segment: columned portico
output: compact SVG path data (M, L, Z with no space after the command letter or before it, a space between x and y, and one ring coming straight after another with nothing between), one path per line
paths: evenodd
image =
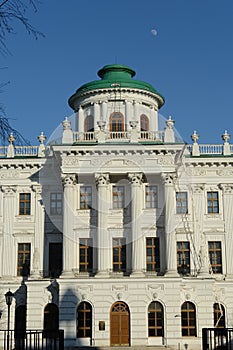
M74 227L74 186L76 183L76 175L72 174L68 174L63 177L64 194L63 199L63 259L63 270L62 277L73 277L72 269L77 267L73 265L76 260L76 245L73 227Z
M110 244L108 232L107 227L108 229L108 198L109 176L108 172L103 174L96 174L95 176L98 193L98 218L97 239L97 243L98 251L97 255L98 265L98 269L96 277L108 276L111 268L110 253Z
M131 183L131 215L132 249L132 272L131 277L144 276L143 270L144 264L144 245L142 233L141 228L141 224L142 202L143 204L142 197L142 193L143 173L129 173L128 176Z
M177 269L176 241L175 226L175 207L176 209L175 200L175 189L176 173L163 173L162 178L164 183L165 197L164 195L165 201L165 227L166 247L166 251L167 267L166 276L178 276Z

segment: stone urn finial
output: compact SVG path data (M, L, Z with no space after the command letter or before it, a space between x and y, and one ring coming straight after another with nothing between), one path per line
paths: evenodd
M44 143L46 139L46 137L42 131L41 133L38 137L38 139L40 143L40 144L44 144Z
M70 130L71 128L71 123L68 119L68 117L65 117L64 121L62 122L63 128L63 130Z
M173 120L171 114L168 119L167 121L166 119L166 124L168 129L173 129L175 121Z
M222 134L222 138L225 143L229 141L230 137L230 135L227 131L226 129L224 132L224 134Z
M12 132L11 132L8 138L9 143L12 145L15 140L15 138Z
M197 133L195 129L193 133L191 136L192 141L195 143L197 143L198 139L199 139L199 135Z

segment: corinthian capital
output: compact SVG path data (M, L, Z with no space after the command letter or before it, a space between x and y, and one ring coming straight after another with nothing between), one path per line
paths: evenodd
M4 195L9 196L14 195L16 191L16 186L2 186L1 189L4 194Z
M109 179L109 173L100 173L102 174L97 173L96 175L95 173L95 177L96 183L98 186L101 185L108 185L110 180Z
M129 181L133 184L142 184L143 182L143 173L129 173L128 175Z
M232 194L233 192L233 184L219 184L219 188L225 193L223 194Z
M174 173L162 173L162 180L165 185L174 185L176 183L177 179L177 175Z
M75 174L63 174L62 177L62 182L64 187L69 186L75 185L77 182L77 175Z

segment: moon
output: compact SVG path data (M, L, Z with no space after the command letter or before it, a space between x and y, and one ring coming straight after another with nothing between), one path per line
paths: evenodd
M158 33L156 29L152 29L151 32L151 33L153 36L157 36Z

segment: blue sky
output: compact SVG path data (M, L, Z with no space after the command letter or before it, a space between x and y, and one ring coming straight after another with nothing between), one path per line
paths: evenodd
M38 144L37 137L42 130L48 137L66 116L70 116L72 112L66 101L80 85L97 78L97 71L105 65L114 63L125 64L136 70L136 78L150 83L164 96L166 101L160 112L165 117L172 115L177 130L186 142L191 142L190 136L195 129L200 136L199 143L222 143L221 135L226 128L233 135L233 110L232 105L233 85L233 0L217 0L120 0L116 1L106 0L42 0L35 14L32 10L29 16L32 24L46 35L36 41L32 36L28 36L23 27L15 25L15 35L7 37L7 45L12 54L4 57L0 55L1 83L8 82L0 96L12 125L34 144ZM152 28L157 31L157 36L151 33Z

